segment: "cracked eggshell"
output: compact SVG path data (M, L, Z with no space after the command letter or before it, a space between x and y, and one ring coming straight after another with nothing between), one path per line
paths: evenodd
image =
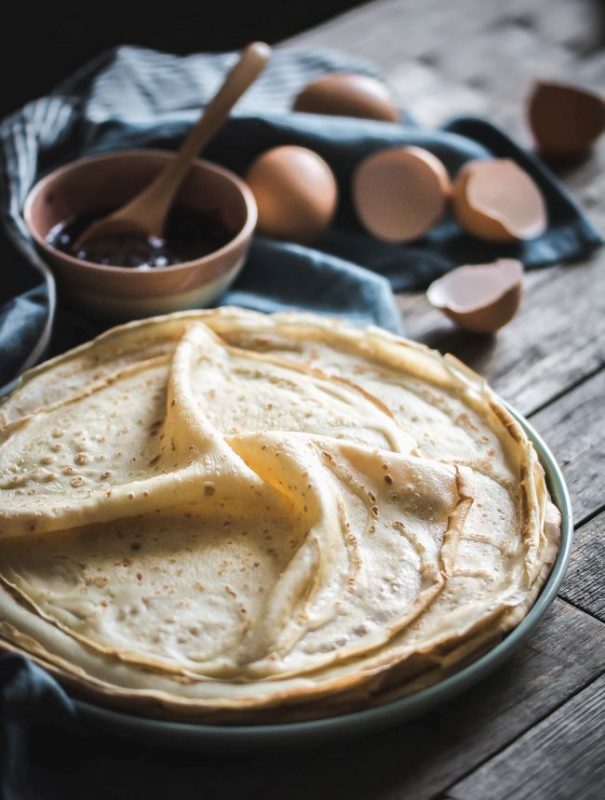
M554 159L571 159L579 157L589 149L605 129L605 100L597 94L573 85L545 81L536 83L529 99L527 111L529 124L536 143L543 154Z
M533 179L512 160L508 159L475 160L464 166L454 182L453 207L458 222L466 231L481 239L496 242L510 242L532 239L542 234L547 226L547 213L544 199Z
M380 81L364 74L348 73L333 73L321 77L307 84L296 97L292 108L296 111L319 114L365 118L393 122L401 122L401 115L388 88Z
M515 315L521 302L523 283L523 265L519 261L512 259L501 259L489 264L462 266L448 273L431 284L427 292L427 298L429 302L464 329L479 333L494 333L508 323Z
M317 238L329 224L335 212L338 198L338 192L336 180L328 164L316 153L306 148L292 145L276 147L266 151L257 157L247 171L245 179L253 193L258 207L258 228L263 234L278 239L302 243L308 243Z
M355 170L352 181L352 197L357 216L365 229L376 238L390 242L401 243L415 239L427 232L442 216L451 190L451 185L446 168L438 158L428 151L418 147L398 147L380 151L365 158Z

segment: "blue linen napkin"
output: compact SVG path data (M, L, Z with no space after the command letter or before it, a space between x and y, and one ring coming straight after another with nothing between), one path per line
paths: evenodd
M419 288L460 263L478 262L506 255L520 258L528 269L586 256L601 243L601 237L564 189L536 158L518 148L504 133L482 119L462 118L432 132L416 126L288 113L293 96L308 80L330 71L354 70L374 74L372 67L339 54L278 51L265 74L240 103L234 115L205 155L241 173L255 156L268 147L291 142L314 148L331 164L339 183L342 198L334 225L313 248L256 238L242 276L221 301L265 311L299 308L339 315L359 324L374 323L397 332L401 322L391 290ZM84 155L128 147L150 146L175 148L236 57L232 54L177 57L126 46L102 55L59 86L51 96L33 102L0 124L1 208L6 235L0 242L3 276L0 299L0 385L40 358L45 351L59 352L99 332L100 325L65 306L55 318L55 287L51 273L35 252L20 213L28 192L41 175L61 164ZM68 694L46 673L21 656L0 655L0 800L43 800L76 796L130 798L143 792L146 798L251 796L271 785L271 774L279 771L270 757L232 761L196 754L193 758L164 749L124 743L82 726ZM548 204L550 223L546 234L530 242L503 247L480 242L463 233L449 216L419 241L399 247L371 240L359 227L350 204L349 183L352 171L365 155L385 147L404 144L424 146L442 159L453 176L468 159L492 156L515 158L538 182Z
M458 264L484 261L506 255L520 258L528 269L584 256L601 243L601 237L567 193L538 160L524 152L502 132L483 120L459 119L438 130L375 121L290 113L293 96L310 80L331 71L354 71L376 74L372 66L338 53L277 51L265 73L239 103L232 118L204 154L241 174L256 155L271 146L288 143L305 145L321 154L332 166L339 184L341 199L335 223L313 248L256 238L246 266L234 287L220 300L264 311L293 308L340 315L356 323L373 323L401 333L401 321L391 290L420 288ZM215 91L237 54L174 56L126 46L101 55L64 82L49 96L33 102L0 123L1 207L6 236L0 243L3 274L0 296L0 385L40 359L48 347L55 315L54 277L35 251L21 215L27 193L42 175L63 163L85 155L129 147L152 146L175 149L187 128L198 118L200 107ZM491 156L515 158L537 181L547 201L551 225L542 237L519 245L497 246L479 241L462 232L450 215L418 241L401 246L377 242L363 232L353 214L349 190L351 173L363 157L381 148L409 144L425 147L441 158L453 176L467 160ZM67 307L57 320L49 352L58 352L98 333L101 328Z

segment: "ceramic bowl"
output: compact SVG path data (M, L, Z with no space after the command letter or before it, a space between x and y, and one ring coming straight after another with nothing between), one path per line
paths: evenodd
M173 156L171 152L146 149L121 151L84 158L57 169L38 182L27 197L24 210L24 218L38 249L56 275L60 291L73 303L102 318L117 319L141 317L208 305L232 283L243 265L256 223L257 211L253 195L241 179L226 169L201 159L194 162L176 198L178 205L214 215L233 233L233 238L221 248L195 260L150 270L101 265L61 252L46 241L49 231L69 218L122 205L146 186Z

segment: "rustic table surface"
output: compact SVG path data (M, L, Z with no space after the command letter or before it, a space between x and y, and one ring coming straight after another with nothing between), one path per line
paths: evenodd
M485 340L457 331L418 294L399 296L408 335L443 351L453 352L482 374L502 396L528 417L552 448L566 476L573 503L576 537L571 565L557 602L524 647L500 670L455 701L416 722L372 738L310 754L261 761L249 774L250 796L300 798L450 798L458 800L495 800L499 798L605 798L605 367L605 249L587 262L529 272L521 312L494 340ZM402 102L423 123L435 126L456 113L484 113L529 146L522 107L534 76L556 76L605 89L604 19L601 2L589 0L377 0L287 42L285 46L337 48L375 62L381 69ZM605 223L605 143L602 139L600 148L585 162L559 175L602 231Z
M576 536L571 565L557 601L531 637L502 668L452 702L414 722L379 735L310 752L291 752L252 758L174 759L179 769L200 770L200 797L377 800L396 798L415 800L584 799L605 797L605 443L605 252L604 248L588 261L529 272L520 314L495 338L487 340L460 332L428 305L422 293L399 296L408 335L443 351L451 351L483 375L502 396L530 419L554 452L565 473L573 502ZM561 77L603 90L605 86L604 24L601 0L375 0L285 43L284 47L334 47L377 63L402 102L424 124L437 125L450 116L467 113L485 114L530 147L522 109L534 77ZM559 175L601 229L605 227L605 137L588 160Z
M173 767L199 779L200 797L377 800L391 798L467 800L605 798L605 535L605 248L589 261L528 273L525 296L519 315L492 341L459 332L428 306L422 293L399 297L408 335L444 351L453 352L486 377L504 398L527 416L552 448L567 478L573 502L576 536L571 566L554 607L526 643L501 669L454 701L418 720L369 738L308 752L290 752L243 758L174 754ZM423 123L435 126L453 114L484 113L529 146L522 110L533 76L558 76L603 89L605 85L604 31L598 0L375 0L290 41L283 46L336 48L371 60L380 67L401 101ZM587 161L559 175L602 230L605 223L605 141ZM165 797L174 796L167 784Z

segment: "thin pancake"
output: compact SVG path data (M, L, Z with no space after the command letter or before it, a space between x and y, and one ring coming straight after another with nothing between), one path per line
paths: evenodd
M204 719L275 719L304 700L304 714L314 716L361 705L437 679L517 623L530 605L552 564L558 535L541 468L526 436L482 380L455 361L374 329L363 332L309 315L260 315L229 309L184 314L127 325L32 372L5 404L0 463L0 601L4 640L33 654L72 684L143 711Z

